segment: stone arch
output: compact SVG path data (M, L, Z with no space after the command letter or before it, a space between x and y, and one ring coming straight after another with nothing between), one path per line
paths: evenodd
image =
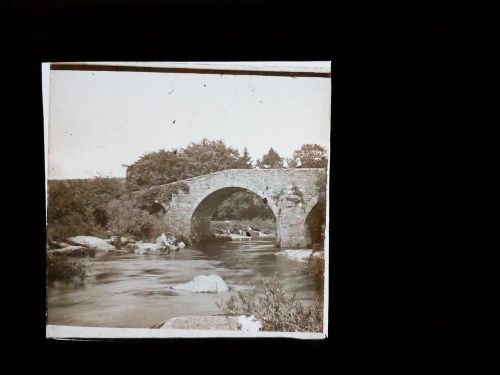
M264 197L256 192L247 188L238 186L227 186L210 192L199 199L197 201L194 206L195 208L191 215L190 222L190 234L191 240L196 241L203 235L209 233L210 220L220 203L236 192L241 191L247 191L259 197L263 200L266 199L266 203L272 212L276 227L276 238L279 238L278 210L273 201L269 197Z
M308 215L305 215L304 225L306 238L306 245L308 246L317 243L323 244L326 228L326 202L316 199L309 205L310 208L306 211Z

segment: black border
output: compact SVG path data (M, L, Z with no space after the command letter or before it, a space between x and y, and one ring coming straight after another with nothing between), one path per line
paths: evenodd
M436 232L449 232L443 214L449 207L445 189L450 157L445 148L452 130L446 115L451 109L449 58L450 35L447 11L437 7L404 9L381 5L331 7L324 3L241 1L106 1L60 1L37 2L23 1L6 3L2 30L8 54L5 92L8 96L12 117L6 122L9 134L18 135L5 156L8 181L15 181L16 199L5 199L11 205L9 219L20 233L10 234L27 248L20 279L18 267L11 267L15 284L9 301L19 322L11 325L26 343L69 358L95 347L100 353L90 358L109 358L109 351L123 359L129 353L140 352L154 358L197 351L200 364L216 352L241 360L240 367L258 367L263 359L287 358L279 362L280 368L304 360L309 370L328 362L333 368L345 368L351 374L360 366L393 367L399 358L407 355L406 368L419 365L427 358L442 361L435 369L445 373L450 324L447 314L446 244ZM41 63L83 61L256 61L333 60L331 198L330 331L328 340L312 341L277 339L126 340L116 346L116 342L65 342L45 339L45 295L41 283L44 279L44 179L41 86ZM254 353L257 360L242 359L241 353ZM20 255L15 254L10 264L17 264ZM141 362L144 371L150 364Z

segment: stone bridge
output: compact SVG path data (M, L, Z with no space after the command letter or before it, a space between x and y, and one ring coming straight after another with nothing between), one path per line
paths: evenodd
M319 215L318 204L320 193L318 186L325 177L325 170L321 168L304 168L302 169L239 169L225 170L139 191L135 195L148 204L162 206L166 223L176 233L195 241L203 234L209 233L210 219L221 202L237 191L246 190L258 195L271 209L274 215L276 223L276 243L283 247L305 247L313 242L310 225L310 217ZM313 220L317 224L319 220Z

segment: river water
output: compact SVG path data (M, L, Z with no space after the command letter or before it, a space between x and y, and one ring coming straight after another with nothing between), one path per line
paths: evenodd
M196 244L167 255L107 255L83 260L90 266L84 283L74 283L60 282L50 283L47 288L48 324L98 327L147 328L176 316L221 314L221 310L216 305L217 299L228 298L232 291L236 289L261 285L263 278L275 275L288 292L296 292L296 298L307 303L320 298L321 288L310 274L304 271L307 263L289 259L289 257L275 254L281 250L274 247L274 241L248 240L217 243ZM220 275L230 287L230 291L222 294L198 293L170 289L172 285L191 281L195 276L214 273Z

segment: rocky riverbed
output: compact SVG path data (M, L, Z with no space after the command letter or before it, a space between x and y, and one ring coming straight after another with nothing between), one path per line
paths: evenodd
M273 242L260 240L236 241L190 245L170 253L135 252L112 250L103 243L111 244L106 240L73 239L69 242L78 242L82 245L61 244L62 248L49 251L56 252L71 246L80 246L79 251L95 251L95 256L81 259L89 267L84 283L49 282L47 295L49 324L103 327L124 327L149 328L174 318L197 316L194 323L174 323L187 325L220 327L221 319L205 318L222 315L222 311L215 303L239 290L259 287L263 279L275 275L290 293L296 292L296 299L310 304L323 293L315 278L304 272L305 263L285 254L279 254L284 250L275 248ZM229 319L223 326L234 327L234 319Z
M97 254L109 253L120 254L133 253L142 255L145 254L167 254L171 251L178 251L186 246L184 242L178 240L172 235L161 234L157 239L155 243L146 243L128 238L124 237L114 237L107 239L103 239L91 236L79 236L71 237L62 242L52 242L48 244L48 253L54 255L81 257L93 257Z

